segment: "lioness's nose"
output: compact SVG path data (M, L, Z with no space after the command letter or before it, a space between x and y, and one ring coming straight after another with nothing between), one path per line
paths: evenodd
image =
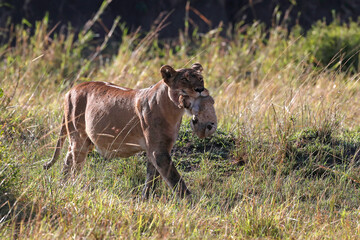
M202 93L200 92L204 91L204 87L200 87L193 89L197 92Z

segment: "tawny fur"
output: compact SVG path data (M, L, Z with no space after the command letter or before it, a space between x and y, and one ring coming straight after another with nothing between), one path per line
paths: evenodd
M65 176L74 176L82 169L89 151L94 146L105 158L122 157L129 157L140 151L146 151L148 159L147 164L147 176L143 194L144 199L148 197L150 189L159 175L164 179L166 183L182 197L191 194L171 160L170 152L177 137L184 110L180 102L182 98L179 96L186 96L191 105L200 107L201 103L197 99L205 92L203 80L201 74L202 66L196 62L191 68L175 70L166 64L160 70L163 79L155 85L145 89L132 89L120 87L110 83L100 82L85 82L74 87L65 95L63 124L52 160L44 165L45 170L50 168L58 158L66 136L69 140L69 147L63 170ZM203 137L203 130L193 131Z

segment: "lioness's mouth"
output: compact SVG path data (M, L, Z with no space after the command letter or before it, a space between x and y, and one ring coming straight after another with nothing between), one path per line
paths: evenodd
M192 92L190 90L191 94L190 94L186 91L183 89L181 89L181 93L180 94L185 96L189 96L197 98L197 97L202 96L202 93L198 92Z

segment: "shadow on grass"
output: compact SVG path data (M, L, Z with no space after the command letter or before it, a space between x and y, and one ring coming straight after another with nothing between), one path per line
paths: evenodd
M236 140L234 136L219 129L209 138L201 139L195 136L189 126L190 124L187 122L181 126L178 138L173 148L172 152L172 156L173 156L178 168L179 168L186 172L188 172L198 169L202 159L206 158L216 167L220 169L222 168L226 168L232 158L232 153L236 146Z
M290 170L297 170L301 169L307 171L306 175L315 176L319 176L325 174L332 174L328 170L338 166L342 166L342 169L353 167L358 167L360 163L360 129L351 131L347 130L339 131L335 131L325 128L306 128L295 133L288 138L286 149L286 157L290 164Z

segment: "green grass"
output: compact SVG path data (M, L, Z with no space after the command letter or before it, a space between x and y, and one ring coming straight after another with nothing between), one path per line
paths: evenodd
M30 30L26 25L7 29L12 41L0 45L0 238L59 239L160 239L247 239L251 238L272 239L357 239L360 233L359 216L360 194L359 162L360 142L360 116L357 105L360 101L359 75L355 70L341 71L337 68L314 63L314 53L309 50L310 35L303 36L298 28L290 30L277 25L267 31L259 22L247 27L236 26L234 32L225 38L220 35L220 28L203 35L194 34L189 42L188 35L181 32L178 40L164 41L156 39L157 26L146 36L125 31L117 48L105 41L100 49L91 30L83 31L76 37L71 30L64 34L51 34L46 18ZM89 154L86 165L78 179L72 183L61 184L61 160L48 171L42 170L42 164L51 157L59 129L62 112L62 97L71 85L84 81L94 80L109 81L127 87L146 87L160 80L159 68L166 63L178 68L186 67L197 61L204 66L205 84L214 98L219 122L218 130L211 139L202 140L192 135L187 118L183 123L177 142L172 153L174 161L193 194L191 200L179 200L161 180L149 201L142 201L140 197L146 174L145 156L141 154L125 159L104 160L95 151ZM329 28L347 28L334 22Z

